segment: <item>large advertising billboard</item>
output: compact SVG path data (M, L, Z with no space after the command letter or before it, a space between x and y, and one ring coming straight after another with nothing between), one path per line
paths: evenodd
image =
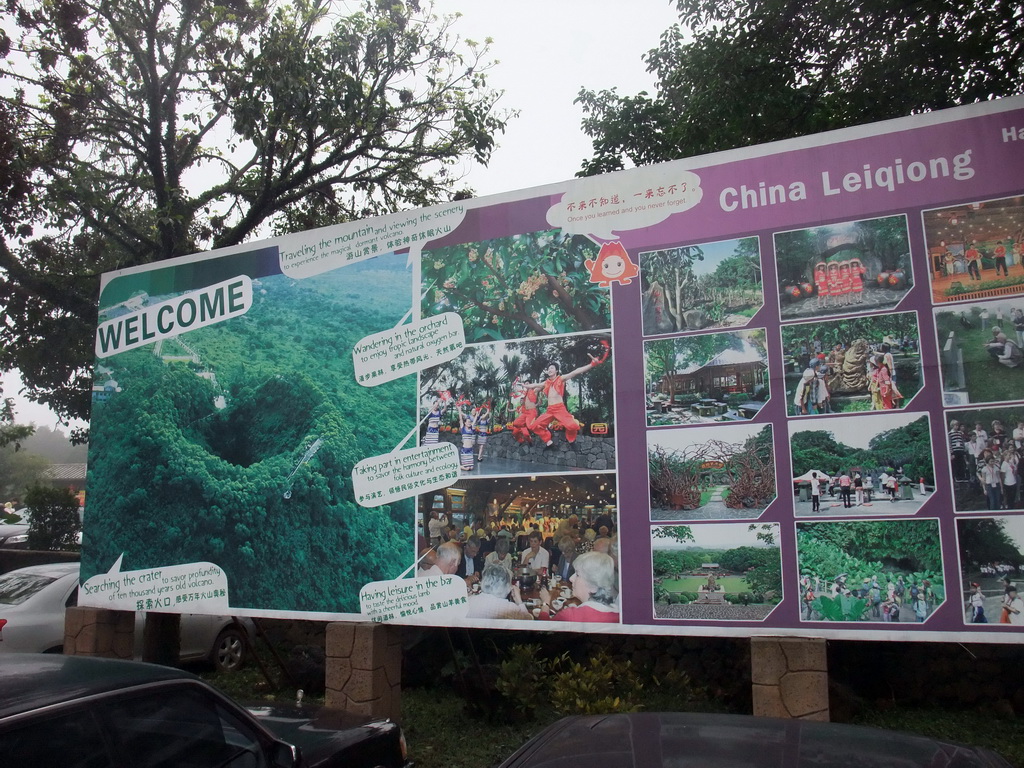
M324 228L104 275L99 307L80 604L121 609L604 632L1020 642L1024 605L1014 586L1024 572L1024 165L1024 98L1020 97Z

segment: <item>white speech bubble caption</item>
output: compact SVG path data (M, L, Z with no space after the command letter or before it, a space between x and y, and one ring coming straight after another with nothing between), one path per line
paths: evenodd
M461 201L440 206L345 223L307 232L281 237L279 243L279 259L282 272L289 277L296 279L311 277L359 261L421 245L426 242L447 236L459 226L465 217L466 207Z
M207 561L149 569L121 572L123 553L107 573L94 576L80 586L79 604L118 610L213 614L226 613L229 607L227 577L220 567Z
M413 620L420 618L427 620L459 618L465 617L468 610L468 599L465 581L458 577L439 575L405 579L373 582L366 585L360 590L360 613L375 622Z
M429 318L398 326L392 329L364 337L354 347L352 353L355 379L360 384L367 387L375 386L454 359L460 355L465 346L465 334L462 317L454 312L446 312Z
M458 481L460 469L458 449L451 443L442 442L364 459L354 466L352 473L353 490L357 503L365 507L375 507L432 490L448 487Z
M703 194L698 176L692 172L674 169L672 163L634 169L611 175L590 177L568 182L561 200L550 207L547 214L548 223L571 234L589 235L606 240L616 239L616 234L655 225L672 215L692 208L700 202Z

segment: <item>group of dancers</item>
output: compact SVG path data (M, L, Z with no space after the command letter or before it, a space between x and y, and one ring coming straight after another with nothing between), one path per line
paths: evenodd
M845 261L820 262L815 265L814 276L817 298L817 304L819 308L849 306L863 303L864 277L867 271L858 258Z
M562 375L558 362L549 362L544 369L541 382L532 383L526 378L517 378L512 387L511 402L518 415L510 428L514 437L518 443L532 443L534 435L542 441L544 450L552 449L555 441L549 427L555 423L561 425L569 443L574 443L582 426L565 406L565 383L589 371L607 360L611 347L603 341L604 350L601 357L588 353L590 362ZM473 472L477 461L482 463L492 422L492 411L490 402L478 407L472 407L472 402L465 397L455 401L448 392L442 392L435 400L426 418L426 430L422 443L426 445L439 443L441 422L446 410L454 405L458 413L461 439L460 466L464 472ZM545 397L546 405L544 412L540 414L538 401L541 394Z

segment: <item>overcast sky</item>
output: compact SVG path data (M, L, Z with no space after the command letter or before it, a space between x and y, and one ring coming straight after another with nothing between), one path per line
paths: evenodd
M581 86L596 90L617 87L622 94L632 95L642 90L653 92L654 78L647 72L640 56L658 44L661 33L679 18L668 0L532 0L520 0L516 3L494 0L435 0L435 10L440 16L462 12L452 31L479 42L492 37L491 58L499 60L489 76L490 86L505 91L499 106L521 113L498 139L499 145L488 168L466 163L464 184L484 196L571 179L591 152L591 142L581 131L582 110L573 102ZM18 422L56 427L56 419L48 409L19 397L20 381L13 375L3 376L4 396L15 397Z

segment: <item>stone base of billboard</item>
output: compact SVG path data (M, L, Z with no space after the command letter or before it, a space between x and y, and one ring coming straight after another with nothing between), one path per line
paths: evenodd
M134 658L134 644L135 614L130 611L118 611L99 608L74 606L67 609L65 615L65 627L64 654L127 659Z
M328 625L326 635L325 705L329 707L371 717L388 718L398 722L401 714L401 686L402 636L400 627L369 623L354 623L336 622Z
M822 639L784 638L756 638L751 638L751 663L753 710L755 716L804 719L826 721L830 720L826 642Z

